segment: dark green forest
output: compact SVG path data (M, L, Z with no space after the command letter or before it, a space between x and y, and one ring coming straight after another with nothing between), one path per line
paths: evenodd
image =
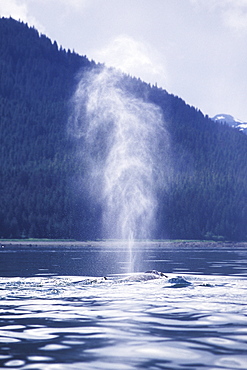
M76 87L78 73L101 67L86 57L63 49L33 28L12 19L1 18L0 23L0 156L1 163L0 176L0 238L66 238L82 240L96 239L104 237L101 232L101 211L82 191L78 191L80 179L85 170L82 163L83 159L76 156L78 142L68 134L69 101ZM164 238L181 239L207 239L237 241L247 241L247 135L224 124L216 123L196 109L188 105L181 99L156 86L151 86L140 80L125 75L126 88L137 97L145 99L158 105L162 110L169 133L171 144L171 161L173 170L170 174L169 185L159 196L159 209L156 229L152 237L158 239Z

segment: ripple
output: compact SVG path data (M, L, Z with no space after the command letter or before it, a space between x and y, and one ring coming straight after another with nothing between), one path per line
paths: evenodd
M66 277L0 278L2 298L0 307L2 327L0 329L1 364L5 360L4 367L9 368L51 370L60 369L65 370L82 368L93 369L120 369L132 370L139 368L161 369L168 368L196 368L200 363L211 368L238 369L246 369L247 334L247 301L246 297L247 281L243 279L217 276L186 275L186 279L191 282L191 286L172 289L164 289L168 283L162 280L141 282L121 283L117 282L115 277L103 283L98 280L81 277Z
M36 362L48 361L52 361L53 359L52 357L44 356L28 356L27 358L29 361Z
M224 356L215 362L215 365L220 366L222 366L227 369L247 369L247 356Z
M6 336L5 336L1 338L0 336L0 343L7 343L5 344L9 343L13 343L20 342L20 340L18 339ZM1 336L1 332L0 334Z
M5 363L5 366L10 367L19 367L24 365L25 363L25 361L16 359L15 360L11 360Z
M48 344L43 347L41 347L38 349L45 351L53 351L62 350L70 348L69 346L57 344Z

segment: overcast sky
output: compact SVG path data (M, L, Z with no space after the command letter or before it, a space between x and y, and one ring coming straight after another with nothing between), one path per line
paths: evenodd
M74 51L91 59L121 68L125 71L146 81L157 85L178 96L211 117L219 113L225 113L230 114L243 121L247 121L247 0L0 0L0 15L22 20L30 25L34 25L39 31L66 48Z

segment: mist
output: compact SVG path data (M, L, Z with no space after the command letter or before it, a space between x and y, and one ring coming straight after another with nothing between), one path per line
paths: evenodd
M159 200L158 195L167 182L166 170L169 162L169 138L160 108L146 101L144 97L139 98L133 93L128 92L125 81L128 77L115 69L100 68L81 75L71 102L72 109L69 121L70 129L74 136L81 140L81 158L86 169L81 185L87 189L90 199L102 208L102 234L104 238L130 240L152 238L156 225L157 213Z

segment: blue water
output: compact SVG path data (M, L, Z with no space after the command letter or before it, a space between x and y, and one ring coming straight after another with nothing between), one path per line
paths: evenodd
M211 369L247 369L247 244L187 243L136 243L133 253L135 272L156 269L167 273L168 279L144 281L136 274L132 274L133 280L126 280L129 262L128 247L115 243L99 242L93 243L18 245L3 244L0 251L0 369L42 369L46 370L69 369L121 369L125 370L140 369ZM182 276L189 284L176 284L178 276ZM107 280L101 278L107 275Z

